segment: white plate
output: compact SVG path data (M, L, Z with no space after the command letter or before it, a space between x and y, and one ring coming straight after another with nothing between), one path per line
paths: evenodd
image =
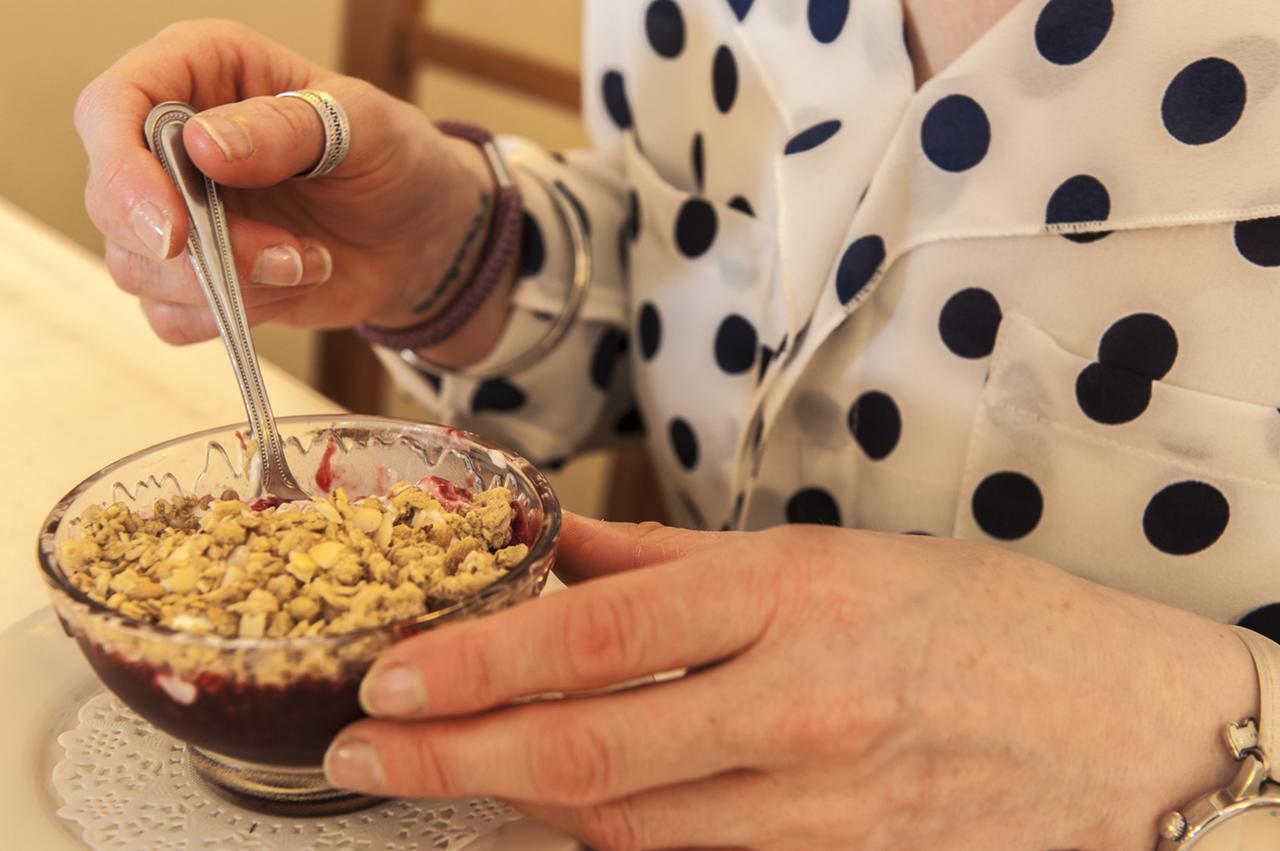
M0 755L0 848L48 851L78 851L84 847L75 828L57 817L58 798L50 783L52 769L62 755L56 736L74 726L76 714L86 700L104 690L73 641L66 637L51 610L46 608L26 617L0 635L0 732L6 744ZM470 845L468 851L577 851L582 847L575 841L526 817Z

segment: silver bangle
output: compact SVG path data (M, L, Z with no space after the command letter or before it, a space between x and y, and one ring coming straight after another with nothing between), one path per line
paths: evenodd
M529 348L515 356L493 365L483 367L445 368L424 359L412 349L402 349L399 353L401 358L416 369L434 372L443 372L471 379L484 379L507 376L523 371L544 359L562 342L581 310L592 276L592 258L590 250L590 239L575 207L561 189L535 174L525 171L526 175L540 184L551 199L558 216L569 237L573 253L573 279L563 307L545 333Z
M325 136L324 146L318 162L310 171L296 175L297 179L309 179L323 176L331 172L342 164L349 152L351 144L351 131L349 119L345 111L335 98L328 93L307 89L280 93L275 96L282 98L288 97L301 99L313 107L322 122Z

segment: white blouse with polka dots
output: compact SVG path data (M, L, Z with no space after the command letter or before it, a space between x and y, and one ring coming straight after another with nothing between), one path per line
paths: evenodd
M561 156L507 139L526 199L523 271L510 324L492 357L523 351L562 307L570 276L568 240L536 173L571 200L589 233L596 267L588 298L568 339L533 369L483 382L418 372L384 352L389 368L441 414L552 465L581 448L628 436L647 441L673 514L688 526L756 528L792 521L983 539L1032 554L1082 576L1280 637L1280 334L1280 18L1270 0L1025 0L943 72L916 91L898 0L588 0L584 106L595 147Z

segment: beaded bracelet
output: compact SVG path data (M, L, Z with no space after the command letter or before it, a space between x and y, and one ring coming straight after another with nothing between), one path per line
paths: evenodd
M459 289L452 301L439 313L411 326L392 329L365 323L356 326L355 331L369 342L389 348L414 350L439 345L452 337L472 319L500 282L514 257L520 240L523 205L520 192L495 145L493 135L486 129L456 121L441 121L436 126L443 134L472 141L484 151L497 183L493 220L478 263L470 278ZM444 289L428 296L419 307L427 310ZM460 253L464 253L479 231L475 229L467 235Z
M534 365L553 351L567 335L582 307L592 278L593 268L589 236L579 210L558 181L553 184L535 173L529 172L525 176L541 185L547 194L568 238L573 258L573 276L563 306L542 336L528 348L514 356L496 363L482 363L476 367L450 368L445 370L451 374L470 379L484 379L514 375ZM418 369L436 372L442 369L420 357L413 348L405 347L399 351L401 359Z

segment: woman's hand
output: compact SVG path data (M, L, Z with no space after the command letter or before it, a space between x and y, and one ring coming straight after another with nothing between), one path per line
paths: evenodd
M1009 551L963 542L809 527L740 534L689 533L659 527L614 525L567 518L560 560L570 576L592 581L496 615L416 637L387 651L365 681L361 700L377 719L354 723L331 746L326 768L333 783L372 792L416 796L497 795L603 849L735 846L764 849L1145 849L1154 846L1159 813L1230 777L1234 767L1221 742L1221 726L1256 712L1255 674L1248 653L1229 629L1184 612L1101 588ZM584 691L679 667L692 670L684 679L603 695L508 706L513 699L542 693Z
M197 20L171 26L118 61L84 90L75 109L76 125L91 160L85 207L106 239L106 263L121 289L137 296L156 334L171 343L184 343L216 336L216 326L183 252L189 224L179 195L144 143L141 127L151 107L165 100L184 101L203 111L185 128L184 141L197 167L229 190L223 190L245 301L252 322L275 319L299 326L340 327L368 320L393 327L418 321L411 307L442 278L475 218L490 215L481 193L492 195L492 178L481 152L470 143L443 137L417 109L357 79L332 73L237 23ZM324 142L323 127L313 108L300 99L273 97L279 92L315 87L334 96L349 114L353 141L346 162L323 179L290 180L319 161Z

